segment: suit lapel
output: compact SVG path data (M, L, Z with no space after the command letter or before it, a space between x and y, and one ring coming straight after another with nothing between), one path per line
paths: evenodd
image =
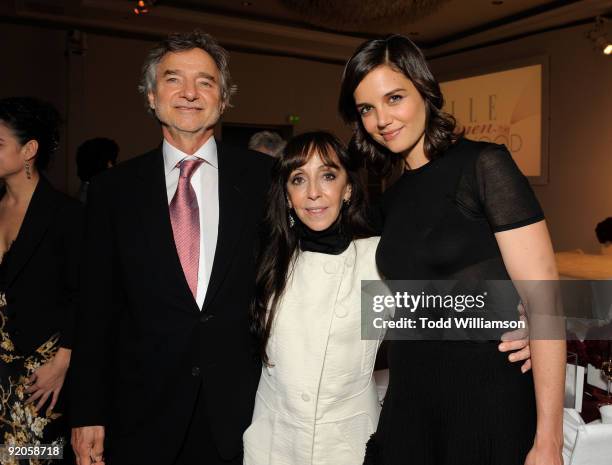
M199 311L197 304L191 293L182 269L176 248L170 219L162 149L160 147L150 153L148 159L143 161L138 173L139 188L137 190L141 195L139 204L143 207L139 209L150 248L151 254L160 284L173 300L179 303L179 307L191 312Z
M219 186L219 228L216 248L210 280L202 309L206 311L219 289L224 280L236 249L236 243L242 234L245 217L245 209L246 201L245 194L240 190L245 170L245 164L240 162L239 153L234 153L222 144L218 142Z
M9 287L24 266L25 266L49 228L58 206L56 194L52 187L45 178L41 176L34 192L18 234L17 238L11 247L11 257L7 267L7 281Z

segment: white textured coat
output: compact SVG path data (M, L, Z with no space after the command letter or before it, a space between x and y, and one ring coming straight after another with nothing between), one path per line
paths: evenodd
M361 280L380 280L375 263L375 253L379 238L357 239L340 256L309 252L301 252L290 275L285 293L279 305L267 350L272 367L263 367L256 398L253 422L243 435L246 465L359 465L363 463L366 442L376 427L380 408L372 373L379 340L361 340Z

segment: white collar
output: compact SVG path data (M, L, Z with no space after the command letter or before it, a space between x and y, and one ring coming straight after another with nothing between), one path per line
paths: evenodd
M214 137L210 137L194 154L190 155L183 152L172 145L164 138L162 149L164 161L165 173L166 177L182 160L187 159L200 158L213 167L218 169L218 163L217 146Z

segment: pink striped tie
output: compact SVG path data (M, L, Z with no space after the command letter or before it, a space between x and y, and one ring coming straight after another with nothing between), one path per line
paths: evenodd
M195 192L190 182L192 176L204 160L184 160L179 164L180 171L177 189L169 207L174 239L181 265L186 279L193 296L197 298L197 291L200 245L200 227L198 203Z

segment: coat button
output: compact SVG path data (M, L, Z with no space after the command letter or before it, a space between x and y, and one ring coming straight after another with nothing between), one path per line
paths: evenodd
M200 375L200 368L196 366L193 366L191 372L192 376L197 377Z
M329 274L334 274L338 272L338 264L335 262L334 262L331 261L324 264L324 271Z
M201 323L205 323L207 322L215 316L211 314L205 314L200 317L200 321Z
M355 259L352 257L348 257L345 262L345 265L348 267L353 267L355 264Z
M310 397L307 393L303 393L301 396L301 397L304 402L308 402L310 401Z
M345 308L341 306L337 306L335 310L335 315L339 318L343 318L347 316L348 314L348 310Z

